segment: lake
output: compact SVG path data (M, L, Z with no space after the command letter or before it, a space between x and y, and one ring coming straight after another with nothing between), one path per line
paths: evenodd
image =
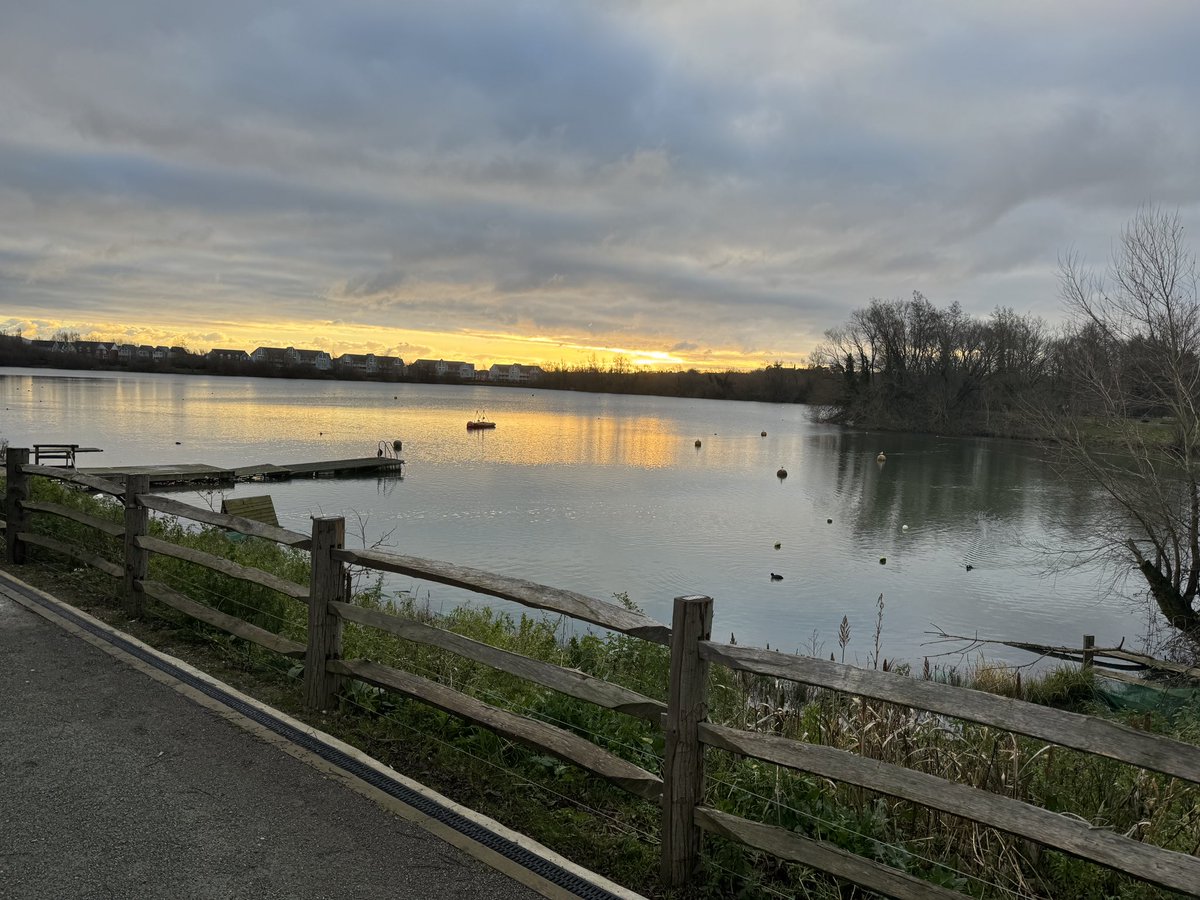
M59 441L99 447L105 452L80 458L79 465L202 463L227 466L374 456L380 441L402 440L406 477L301 480L285 483L237 485L225 497L271 493L282 525L307 533L312 515L346 515L349 545L369 545L498 572L606 599L621 591L659 621L669 622L672 597L698 592L715 597L714 636L745 644L843 655L836 636L844 615L852 628L845 659L866 663L873 650L877 597L885 595L882 655L914 661L947 648L928 644L933 626L952 633L1078 646L1085 631L1104 646L1143 635L1146 619L1112 591L1107 574L1095 566L1049 571L1054 551L1077 546L1076 528L1100 500L1091 490L1057 478L1037 447L1018 442L855 431L815 423L805 406L559 392L538 389L63 372L0 368L0 438L17 447ZM445 610L471 596L451 588L399 579L390 586L413 591ZM464 424L483 410L498 428L468 433ZM188 502L219 507L222 494L179 492ZM987 656L1028 663L1029 656L994 646Z

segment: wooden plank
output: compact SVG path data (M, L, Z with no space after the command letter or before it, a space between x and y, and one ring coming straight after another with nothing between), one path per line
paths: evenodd
M403 464L401 460L384 457L367 457L305 463L289 464L287 467L294 476L311 476L321 474L330 474L338 472L384 470L398 468Z
M709 664L699 657L698 642L710 639L713 607L713 600L705 596L675 597L673 608L668 709L665 720L665 741L663 771L664 792L661 814L661 877L667 888L682 888L692 880L699 864L700 837L693 813L704 795L704 750L698 735L698 726L707 717L707 688Z
M124 492L123 477L120 483L112 480L73 470L55 467L24 465L22 470L27 474L43 476L75 484L117 497L123 496Z
M264 523L275 527L279 525L272 499L270 495L259 495L248 497L223 499L221 512L227 514Z
M481 570L416 557L402 556L375 551L351 550L347 549L335 552L335 557L347 563L373 569L394 572L516 602L534 608L555 612L659 644L669 644L670 628L644 615L617 605L572 592L552 588L520 579L497 575Z
M160 582L146 581L141 584L143 592L157 601L233 635L291 658L304 659L305 647L300 643L219 611L182 594Z
M440 648L578 699L609 709L649 721L658 726L667 705L628 689L574 669L569 669L486 644L443 629L384 612L335 601L328 604L337 614L350 621L374 627L410 641Z
M481 726L502 736L546 752L598 775L634 794L652 801L661 800L662 782L658 777L570 732L490 705L457 691L416 675L364 660L329 662L330 671L356 678L377 686L409 696Z
M305 707L313 711L332 708L343 679L328 669L328 663L342 658L342 619L329 608L329 603L343 597L346 589L344 565L332 558L332 551L345 545L345 519L338 517L322 517L312 519L311 545L311 571L310 578L307 641L304 676Z
M700 656L731 668L772 676L934 712L998 728L1103 756L1200 784L1200 754L1196 746L1093 717L1037 705L984 692L860 668L830 661L732 645L704 642L700 646Z
M124 574L123 567L99 556L41 534L26 532L20 532L17 536L22 542L43 547L59 553L91 566L115 578L122 578Z
M1139 842L1099 827L1007 797L881 761L864 758L837 748L815 745L773 735L760 734L705 723L700 726L700 739L708 745L914 802L1014 834L1170 889L1192 892L1200 891L1200 858Z
M251 520L194 506L168 498L152 495L143 495L139 501L148 508L181 518L194 520L248 535L262 538L299 549L307 549L310 545L310 537L301 533Z
M141 536L136 539L138 547L156 553L184 560L238 579L261 585L300 600L307 601L309 594L308 588L258 569L242 565L224 558L191 548L180 546L148 536Z
M779 858L825 872L838 878L900 900L966 900L967 895L938 886L894 868L851 853L826 842L814 840L784 829L759 823L703 806L695 810L696 823L706 831L771 854Z
M1141 664L1148 668L1157 669L1187 676L1191 678L1200 679L1200 667L1189 666L1136 653L1120 650L1099 650L1096 655L1102 657L1108 657Z
M124 535L124 528L123 524L84 513L80 510L54 503L35 501L26 501L21 504L24 509L31 512L38 512L53 515L71 520L95 529L114 537L120 537Z

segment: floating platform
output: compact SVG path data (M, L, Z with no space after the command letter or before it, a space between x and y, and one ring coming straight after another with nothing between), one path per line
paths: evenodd
M349 459L280 465L271 463L231 468L223 468L199 463L181 464L84 468L76 469L80 473L124 483L129 474L146 475L152 487L184 487L207 484L233 484L240 481L272 481L299 478L333 477L359 475L389 475L403 477L403 460L390 457L369 457Z

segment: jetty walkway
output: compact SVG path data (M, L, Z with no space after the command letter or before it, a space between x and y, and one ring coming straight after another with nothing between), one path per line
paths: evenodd
M534 843L397 775L407 795L371 774L391 772L362 756L358 781L313 751L314 741L330 741L346 757L357 752L123 635L0 571L0 897L10 900L29 898L435 898L632 897L636 896L572 866ZM262 709L309 737L301 748L285 729L264 727ZM476 830L448 830L434 807L441 804ZM250 717L218 701L222 692L237 696Z

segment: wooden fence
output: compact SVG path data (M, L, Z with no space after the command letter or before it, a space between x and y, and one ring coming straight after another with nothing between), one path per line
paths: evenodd
M122 580L124 603L136 614L150 598L247 641L304 662L304 699L310 709L330 708L347 679L355 679L415 699L576 765L661 806L661 875L667 887L685 886L698 870L703 830L888 895L905 898L966 896L829 844L705 806L704 748L717 748L907 801L978 823L1179 892L1200 893L1200 860L1008 797L846 751L774 735L730 728L707 721L708 670L711 664L971 721L1200 784L1200 749L1106 721L972 690L811 658L711 641L712 599L700 595L675 598L671 628L637 612L587 596L446 563L382 552L347 550L342 518L315 518L309 535L149 494L145 477L130 476L125 485L60 469L28 464L28 449L7 449L5 550L9 563L23 563L28 545L50 549ZM666 704L593 676L504 650L388 612L350 604L344 575L348 565L412 576L543 609L670 648L670 673ZM489 704L418 675L366 660L342 659L342 626L347 620L484 664L589 703L651 722L666 733L662 773L648 771L572 732ZM163 554L280 592L308 607L307 642L303 644L222 612L147 577L150 554ZM217 556L153 538L147 533L151 510L310 551L311 575L307 588ZM45 476L121 499L125 510L123 526L65 506L30 500L30 475ZM123 566L29 529L30 515L58 516L123 539Z

